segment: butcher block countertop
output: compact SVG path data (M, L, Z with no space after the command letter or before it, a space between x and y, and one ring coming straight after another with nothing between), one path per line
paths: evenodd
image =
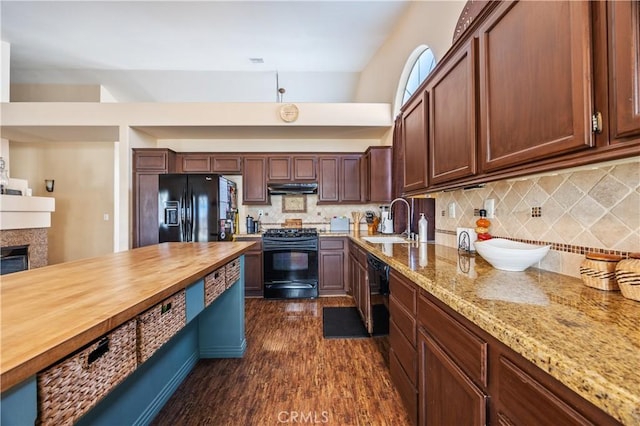
M0 283L1 305L0 369L1 391L5 391L134 317L244 253L254 242L213 242L209 243L164 243L98 257L59 264L3 276Z
M457 249L437 245L416 243L388 244L374 244L352 235L352 240L481 328L583 397L624 424L640 425L640 303L623 297L620 292L602 291L585 286L580 279L541 270L532 267L523 272L506 272L495 269L479 256L459 256Z

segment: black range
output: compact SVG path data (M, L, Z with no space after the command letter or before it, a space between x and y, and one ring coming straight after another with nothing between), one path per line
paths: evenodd
M267 230L263 235L264 269L264 298L271 298L285 299L293 298L318 298L318 233L316 228L280 228Z

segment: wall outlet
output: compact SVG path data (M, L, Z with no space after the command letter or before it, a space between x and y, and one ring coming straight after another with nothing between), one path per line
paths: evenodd
M264 215L264 211L263 209L259 209L258 211L258 215Z
M103 216L103 220L105 221L109 221L109 215L108 213L104 213Z
M456 216L456 207L455 203L451 202L453 203L449 203L448 208L448 214L449 218L455 218Z

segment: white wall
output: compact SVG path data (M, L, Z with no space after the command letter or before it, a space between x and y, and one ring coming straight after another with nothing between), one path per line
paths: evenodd
M0 102L8 102L10 98L10 44L4 41L0 41Z
M414 1L400 21L395 30L378 51L361 74L355 97L356 102L384 102L393 103L398 86L400 76L407 60L416 47L423 44L428 45L433 51L438 61L445 54L452 44L453 33L460 14L466 2L462 1ZM399 109L394 107L394 112Z
M114 143L104 142L60 142L52 143L12 142L10 146L12 175L17 178L28 179L34 196L53 196L56 201L56 211L52 213L52 225L49 229L49 264L57 263L106 254L113 251L114 177L113 167L114 161ZM55 179L54 193L47 193L44 188L44 179ZM104 214L108 214L108 220L104 221Z

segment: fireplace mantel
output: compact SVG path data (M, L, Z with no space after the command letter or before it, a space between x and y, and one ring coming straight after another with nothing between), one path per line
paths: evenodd
M14 195L0 195L0 230L30 229L35 228L49 228L51 225L51 212L55 211L55 198L49 197L24 196Z

